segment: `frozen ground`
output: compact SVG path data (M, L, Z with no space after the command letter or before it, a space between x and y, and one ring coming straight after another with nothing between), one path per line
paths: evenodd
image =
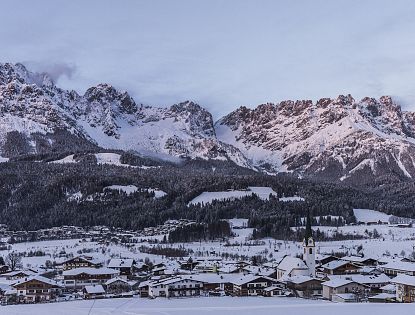
M59 303L28 305L6 306L0 307L0 314L9 315L38 315L42 314L65 315L159 315L188 315L195 314L202 315L206 314L227 315L264 315L273 314L296 315L304 314L311 315L350 315L364 315L375 314L379 315L410 314L415 313L415 304L377 304L373 303L349 304L340 304L321 301L315 301L290 298L232 297L205 298L166 299L159 298L154 300L136 298L88 301L82 301Z

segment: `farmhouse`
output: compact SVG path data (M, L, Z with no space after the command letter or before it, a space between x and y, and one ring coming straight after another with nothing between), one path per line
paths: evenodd
M111 259L107 267L119 271L121 276L128 276L132 275L135 262L133 259L118 259L112 258L114 259Z
M328 281L322 283L323 291L323 298L330 300L332 300L334 295L348 293L354 293L354 294L358 293L359 294L364 291L365 287L362 285L351 280L349 280L341 278L337 278L332 280Z
M332 261L326 264L321 266L320 268L324 274L329 275L338 275L354 273L358 273L360 267L350 262L342 260L337 260L339 261Z
M119 277L115 277L106 281L105 284L106 292L110 294L119 294L131 291L132 290L132 286L131 285L128 281L124 279Z
M26 303L31 303L49 301L54 300L57 295L57 292L60 287L56 281L40 276L31 276L17 281L11 286L17 291L17 295L18 301Z
M203 289L203 282L198 280L192 279L192 276L178 276L174 277L166 278L159 280L155 280L146 282L139 286L140 290L141 297L146 297L146 295L150 297L183 297L200 296Z
M301 275L292 277L286 279L287 288L293 292L295 296L299 297L303 297L322 296L322 284L323 280L315 278L308 276L304 276Z
M233 285L233 294L237 296L256 296L263 295L263 291L264 289L278 284L278 281L276 279L264 276L247 275L231 281Z
M106 268L74 268L76 269L67 270L63 272L64 284L66 288L75 289L83 289L86 285L100 284L104 284L108 280L114 277L119 275L119 271L114 269Z
M83 288L83 292L85 300L86 299L91 299L102 298L104 297L106 292L102 285L88 285Z
M102 264L98 261L89 256L77 256L72 258L71 258L59 264L61 266L62 266L63 270L70 270L72 269L85 267L92 268L97 268L101 266Z
M394 261L381 266L381 270L387 275L392 277L397 275L400 274L404 274L412 276L415 276L415 264L410 262Z
M396 284L396 300L399 302L411 303L415 302L415 277L404 274L399 274L399 275L391 280L391 284L392 283Z

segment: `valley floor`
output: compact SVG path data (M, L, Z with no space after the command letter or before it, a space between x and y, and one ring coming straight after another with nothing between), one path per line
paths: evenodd
M344 303L333 303L321 301L315 301L291 298L234 298L228 297L202 298L172 299L159 299L152 300L136 298L124 299L114 299L43 304L7 306L0 307L0 314L9 315L38 315L42 314L65 315L106 315L110 314L119 315L152 315L161 314L168 315L213 314L220 315L224 314L229 315L248 315L252 314L259 315L277 314L292 315L300 314L315 315L329 315L333 314L340 315L348 314L359 315L377 314L377 315L410 314L415 313L415 304L406 304Z

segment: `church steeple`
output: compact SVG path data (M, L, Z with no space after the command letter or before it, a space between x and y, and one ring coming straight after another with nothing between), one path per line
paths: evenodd
M308 239L312 238L312 233L311 222L310 213L308 210L307 214L306 223L306 227L304 240L307 241L308 241Z
M304 254L303 255L303 259L306 263L309 269L309 272L310 276L315 277L316 273L315 268L315 243L312 234L311 221L310 214L311 213L307 212L306 225L306 229L304 238L303 243Z

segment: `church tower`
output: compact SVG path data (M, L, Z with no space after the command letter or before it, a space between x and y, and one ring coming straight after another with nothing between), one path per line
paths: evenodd
M305 236L303 242L303 259L309 269L309 273L311 277L315 277L316 275L315 260L315 251L316 249L314 240L312 236L311 221L309 212L308 211L307 216Z

